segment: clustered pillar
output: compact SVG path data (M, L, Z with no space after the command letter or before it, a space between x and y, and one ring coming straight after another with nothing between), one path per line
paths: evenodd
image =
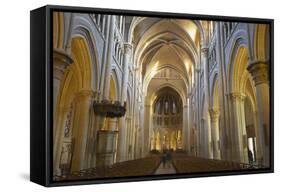
M251 74L255 83L257 100L258 115L259 119L258 126L260 135L259 139L260 145L262 149L263 158L258 160L262 163L267 166L269 166L270 162L269 146L269 142L270 134L269 130L270 128L270 98L269 89L268 67L268 63L264 61L254 61L256 62L251 62L249 65L248 70Z
M89 90L82 90L78 92L74 101L75 103L75 110L73 128L73 134L76 136L74 142L74 149L72 163L72 168L71 166L72 171L78 171L83 169L86 168L86 152L87 142L89 127L90 114L91 114L93 99L94 94L93 91Z
M209 105L209 74L208 59L208 55L209 49L205 43L202 43L202 47L201 50L202 56L201 61L202 59L202 64L204 71L203 76L204 74L204 84L205 104L201 104L204 106L203 118L201 120L201 134L203 134L202 138L204 142L202 143L203 145L203 152L202 156L203 156L206 158L212 158L211 147L211 133L209 127L209 111L208 113Z
M55 114L57 103L58 97L60 90L60 86L64 75L67 68L73 61L71 57L65 51L61 50L55 49L53 53L53 113ZM55 120L54 123L54 147L53 152L54 160L53 158L54 167L54 171L55 175L60 175L60 171L59 166L60 156L62 149L63 129L58 126L58 128ZM58 115L54 115L55 118Z
M235 92L230 95L231 99L233 114L233 121L232 136L232 152L233 158L232 156L233 161L248 163L248 158L247 137L245 120L245 116L244 105L245 95L239 92Z
M124 73L123 78L121 97L121 103L123 104L127 99L127 91L128 81L129 69L129 65L131 57L132 49L132 45L128 43L125 43L124 46L124 52L123 69ZM126 150L127 137L128 128L126 122L125 116L121 118L121 124L119 128L119 133L118 157L118 161L122 161L126 160L126 155L127 157ZM129 107L131 106L127 106L127 108Z
M219 142L220 144L219 135L219 111L216 109L212 109L210 110L211 124L211 130L212 138L213 154L214 159L221 159L220 151L220 147Z

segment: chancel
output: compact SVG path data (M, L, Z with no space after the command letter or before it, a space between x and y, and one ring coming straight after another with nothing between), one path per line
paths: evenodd
M152 175L157 174L188 173L262 168L270 166L270 102L269 25L265 24L203 20L130 16L63 12L53 12L53 107L54 118L53 125L53 180L62 180Z

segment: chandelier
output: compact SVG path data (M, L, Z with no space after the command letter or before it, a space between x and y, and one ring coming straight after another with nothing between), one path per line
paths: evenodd
M96 114L100 116L112 118L119 118L125 115L126 111L126 103L125 101L123 107L119 101L112 102L114 101L104 100L103 100L99 102L98 101L94 101L93 107L94 109L95 114Z

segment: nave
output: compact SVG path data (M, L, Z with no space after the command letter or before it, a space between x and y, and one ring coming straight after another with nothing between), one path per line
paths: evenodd
M98 167L89 169L86 169L61 176L56 176L56 180L74 180L110 178L123 177L140 176L166 175L179 173L181 174L204 173L216 172L225 171L239 171L243 170L256 169L261 167L248 164L239 163L220 160L208 159L201 158L189 156L184 153L177 153L173 152L171 155L171 161L166 162L164 166L163 161L163 154L152 154L147 157L135 160L128 161L117 163L111 166Z
M53 175L55 180L112 177L119 177L164 174L173 172L180 173L209 172L215 171L252 169L250 165L269 168L271 164L270 88L270 37L269 25L263 24L202 20L95 14L54 12L53 30L53 112L54 116L53 129ZM163 151L172 151L171 169L166 168L161 164Z

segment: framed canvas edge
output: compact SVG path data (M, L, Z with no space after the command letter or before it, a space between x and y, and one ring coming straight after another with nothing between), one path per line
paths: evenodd
M94 184L112 183L127 182L146 181L172 179L182 179L203 177L230 176L255 174L266 173L274 173L274 19L255 18L245 17L222 16L212 15L190 14L182 13L160 12L150 11L130 10L118 9L98 8L69 6L53 5L47 5L41 8L46 9L46 38L45 36L46 43L45 58L46 78L44 83L46 87L45 108L46 106L46 126L43 131L45 132L45 146L42 146L46 149L45 160L45 183L37 183L47 187ZM192 19L210 20L229 21L234 21L252 23L262 23L270 25L270 167L265 169L236 171L227 171L200 173L166 175L146 176L137 177L137 176L117 178L110 178L87 180L53 181L52 178L52 137L52 112L53 108L52 103L52 52L52 11L61 11L85 13L96 12L104 14L116 14L140 16L170 17ZM30 114L33 116L37 114Z

